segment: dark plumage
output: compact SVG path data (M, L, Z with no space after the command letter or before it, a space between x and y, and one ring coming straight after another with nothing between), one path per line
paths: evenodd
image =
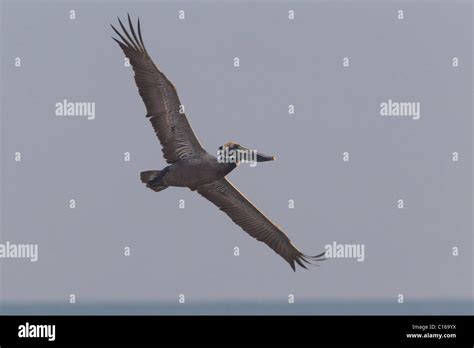
M324 260L324 253L314 256L305 255L297 249L283 231L254 206L246 197L224 177L237 166L238 161L232 162L232 157L228 155L221 161L204 150L192 129L185 115L179 111L181 104L174 86L156 66L148 54L143 42L139 19L137 25L138 36L128 15L129 33L119 18L119 22L123 34L111 26L121 41L114 38L129 59L135 73L135 81L147 111L146 117L149 119L162 146L163 155L169 165L162 170L143 171L139 179L151 189L158 192L170 186L187 187L201 195L213 203L251 236L265 243L288 262L295 271L295 263L306 269L305 263ZM227 143L219 149L239 151L250 151L238 144ZM261 162L274 160L275 157L257 154L256 161Z

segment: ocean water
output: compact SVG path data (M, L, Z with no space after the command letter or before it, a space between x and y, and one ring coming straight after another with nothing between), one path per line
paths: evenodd
M406 302L402 304L379 301L321 302L296 303L292 304L249 302L192 303L180 304L158 303L96 303L92 302L71 304L37 303L12 303L0 305L0 314L5 315L474 315L474 301L448 301L440 302L428 301Z

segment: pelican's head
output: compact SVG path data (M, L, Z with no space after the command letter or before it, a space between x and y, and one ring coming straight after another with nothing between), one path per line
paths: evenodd
M275 160L275 156L268 156L261 153L257 152L257 150L252 150L233 142L229 142L219 147L218 154L218 161L226 163L237 163L235 164L244 163L251 163L271 161Z

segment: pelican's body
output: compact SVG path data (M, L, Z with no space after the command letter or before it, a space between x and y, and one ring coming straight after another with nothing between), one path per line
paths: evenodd
M238 165L235 163L222 163L218 162L217 158L207 153L200 156L192 157L180 160L166 167L160 171L151 171L143 172L142 181L149 187L155 190L158 188L161 190L169 186L182 187L187 187L195 191L199 186L210 183L223 178L234 169Z
M119 19L124 36L112 26L113 30L118 34L122 41L114 39L123 50L134 70L136 83L147 110L147 115L162 146L163 155L169 165L161 170L153 170L145 171L140 174L141 181L149 188L157 192L161 191L171 186L187 187L203 196L224 212L249 235L266 244L289 263L295 271L295 263L306 269L305 262L323 260L324 253L314 256L308 256L300 252L293 244L283 231L260 211L238 190L227 180L226 175L237 167L240 160L239 153L255 154L255 162L273 161L274 157L251 151L238 144L230 142L220 147L218 159L204 150L193 131L186 117L182 112L182 105L179 100L175 87L155 65L147 52L143 43L139 20L137 37L129 16L130 34Z

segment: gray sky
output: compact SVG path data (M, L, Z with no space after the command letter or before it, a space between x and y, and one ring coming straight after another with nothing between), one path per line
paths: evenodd
M175 301L180 292L197 301L286 301L289 292L304 300L394 300L401 292L407 299L472 300L472 127L471 118L472 36L471 3L341 2L213 2L209 1L155 2L32 2L2 1L1 29L2 69L2 194L1 241L39 244L39 261L0 259L2 302L65 302L71 292L83 301ZM135 18L140 16L145 44L153 59L176 86L188 118L204 146L211 154L230 139L278 158L276 162L263 163L254 168L243 165L230 175L230 180L287 233L297 247L307 254L321 253L327 243L364 244L366 260L333 259L307 271L292 272L289 266L267 246L254 240L209 202L187 189L171 188L156 194L138 181L141 170L160 169L166 165L138 94L130 67L123 66L123 53L111 39L110 23L129 12ZM55 104L64 100L96 103L94 121L78 117L63 118L55 116ZM420 102L421 119L380 116L380 103L389 101ZM131 257L123 256L123 247L131 246ZM178 10L185 9L186 20L178 20ZM22 162L13 161L16 151L22 152ZM123 162L123 153L131 152L131 162ZM460 162L452 162L452 152L459 152ZM288 9L295 10L295 20L288 20ZM404 9L404 20L397 20L397 10ZM240 57L240 68L233 67L233 57ZM295 105L295 115L288 115L288 104ZM397 200L404 199L405 209L397 209ZM341 159L345 150L351 155L348 163ZM69 20L69 10L76 10L76 20ZM69 199L76 199L76 209L69 209ZM350 66L342 67L343 57L349 57ZM288 199L295 200L295 209L288 209ZM233 256L233 247L240 247L240 257ZM459 66L453 69L452 58L459 57ZM15 57L21 57L21 67L14 67ZM185 209L179 209L178 200L185 199ZM452 248L458 246L460 255L452 256Z

